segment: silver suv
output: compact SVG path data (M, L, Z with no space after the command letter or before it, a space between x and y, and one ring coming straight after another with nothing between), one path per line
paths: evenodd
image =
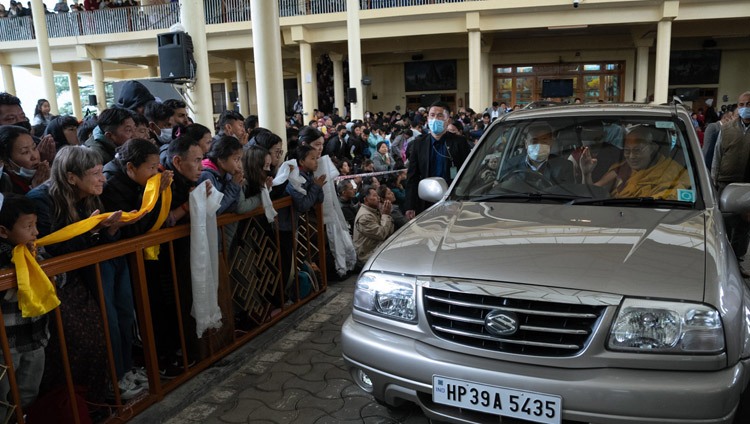
M578 105L513 112L494 122L475 148L449 189L439 177L419 182L420 198L436 203L384 243L365 266L356 283L353 310L342 329L342 352L356 383L382 403L397 406L405 401L417 403L429 418L453 422L501 422L503 416L539 423L585 422L608 423L730 423L744 409L750 352L750 294L726 237L721 213L741 212L750 198L750 185L734 184L725 189L719 202L712 187L689 116L681 106L613 105ZM750 422L746 416L734 422Z

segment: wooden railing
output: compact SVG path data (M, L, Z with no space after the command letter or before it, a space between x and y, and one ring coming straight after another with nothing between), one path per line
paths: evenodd
M298 227L291 242L292 262L295 270L300 270L303 260L314 266L319 284L308 296L301 298L299 273L295 272L292 285L288 288L281 280L282 254L279 248L282 235L276 226L269 225L261 208L243 215L226 214L217 218L221 235L226 234L227 225L238 225L235 240L243 240L229 248L220 248L219 304L221 308L223 325L220 329L207 331L198 341L201 348L197 358L186 340L196 335L187 333L185 311L191 310L186 302L177 280L189 274L188 258L175 257L175 245L189 241L190 225L181 225L110 244L45 260L40 264L47 275L53 276L91 266L95 267L98 299L107 351L109 381L116 381L112 346L109 337L100 268L100 262L126 256L129 264L138 327L143 347L143 362L148 378L148 391L127 403L123 402L115 383L115 401L108 405L110 413L102 419L106 422L124 422L163 399L165 395L247 342L326 290L325 240L320 204L313 211L294 217ZM176 318L177 328L171 329L179 335L183 372L170 380L160 379L156 338L148 284L156 284L156 276L148 274L143 248L162 245L161 257L168 255L176 307L172 312ZM73 381L66 349L61 312L59 306L50 315L49 327L55 326L60 337L61 358L66 378L65 388L70 405L76 405L76 386L81 383ZM0 321L0 341L7 371L14 405L20 405L20 398L4 325ZM0 269L0 292L17 287L13 268ZM234 308L246 309L252 323L242 331L234 328ZM293 215L290 198L274 201L276 210L287 208ZM15 406L15 420L24 423L24 410ZM76 408L72 408L76 424L82 422Z

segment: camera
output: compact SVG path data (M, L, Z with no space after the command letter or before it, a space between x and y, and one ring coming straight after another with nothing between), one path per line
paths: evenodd
M578 8L580 3L580 0L573 0L573 6L574 8Z

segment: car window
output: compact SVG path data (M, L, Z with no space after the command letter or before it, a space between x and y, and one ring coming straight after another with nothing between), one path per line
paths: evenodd
M512 200L526 196L546 196L551 200L617 199L624 204L629 200L655 199L693 205L699 197L684 125L670 117L657 118L600 116L602 117L564 117L544 119L510 120L494 126L478 146L477 150L456 184L455 195L462 198L477 200L492 198Z

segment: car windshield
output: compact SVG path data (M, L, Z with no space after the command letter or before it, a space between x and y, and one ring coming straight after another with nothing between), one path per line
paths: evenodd
M575 204L675 207L692 208L699 197L698 188L688 152L686 130L680 120L669 117L647 118L636 116L629 118L620 116L578 117L565 116L545 119L507 120L493 127L479 145L456 185L454 196L462 200L535 201L563 202Z

